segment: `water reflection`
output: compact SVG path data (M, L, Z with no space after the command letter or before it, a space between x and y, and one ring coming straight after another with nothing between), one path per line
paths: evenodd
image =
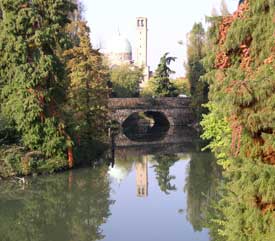
M144 126L139 126L137 125L130 128L127 128L123 130L123 133L129 140L139 142L148 142L159 141L163 140L166 136L169 129L169 126L162 127L160 126L152 126L154 127L143 125Z
M125 121L122 126L123 128L123 134L129 139L133 141L140 142L146 142L159 141L165 138L166 135L170 127L169 121L168 121L166 116L163 113L155 111L146 111L148 112L140 113L134 113L128 117Z
M0 183L0 233L1 241L29 240L34 241L60 241L84 241L88 240L121 241L150 241L156 239L160 241L172 240L177 241L188 240L209 241L208 231L204 227L210 197L215 194L215 189L218 173L212 157L206 153L201 153L196 137L188 130L175 130L169 131L163 140L143 143L132 141L125 141L124 137L120 135L113 139L113 145L108 154L112 164L109 166L105 164L94 169L90 168L81 169L57 175L32 178L28 179L28 185L22 187L10 182Z
M212 154L210 153L194 153L194 151L191 155L191 160L188 167L188 171L189 175L187 175L184 189L187 194L187 213L186 213L188 221L191 223L195 231L200 231L206 226L207 218L207 214L211 208L210 202L213 199L217 192L217 185L220 180L221 176L221 169L217 166Z
M173 154L169 154L161 155L158 154L154 156L154 161L155 159L156 164L153 166L156 174L156 178L161 191L165 193L166 194L170 194L171 191L175 191L176 189L175 185L173 185L172 186L171 181L175 179L176 177L172 175L170 175L170 169L179 159L177 155Z
M32 241L49 240L54 241L65 240L101 240L105 237L100 226L105 223L110 215L110 206L115 202L110 199L110 184L106 174L108 168L102 167L95 171L87 169L74 171L74 172L51 176L28 179L29 185L23 190L17 184L7 183L2 183L0 187L0 234L1 240L6 241L25 240Z
M136 177L136 192L138 197L147 197L148 195L148 157L145 156L142 161L143 162L137 162L135 163Z

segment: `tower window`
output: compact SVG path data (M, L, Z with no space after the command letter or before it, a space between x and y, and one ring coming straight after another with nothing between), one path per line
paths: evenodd
M141 27L144 27L144 20L141 20Z

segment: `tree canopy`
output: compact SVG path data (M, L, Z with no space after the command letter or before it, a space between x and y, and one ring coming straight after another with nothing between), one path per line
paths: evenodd
M143 78L143 70L144 69L133 66L127 65L124 65L120 66L116 66L111 69L111 73L110 75L112 86L112 95L115 97L125 98L126 97L138 97L139 95L140 88L140 84Z
M89 129L94 128L93 134L95 138L100 126L99 121L106 111L106 104L103 99L107 100L105 70L102 63L102 56L90 46L89 29L82 24L69 24L73 21L80 19L78 7L70 0L56 0L53 5L52 1L29 0L1 0L0 5L1 16L0 25L2 29L0 36L0 69L0 142L10 145L12 151L2 152L5 163L18 174L27 174L33 171L40 172L44 170L51 171L68 166L72 168L75 157L74 148L78 140L77 136L87 130L86 126L92 124ZM79 122L80 115L85 117L83 122ZM10 137L12 133L15 138ZM14 143L17 147L12 146Z
M149 79L148 83L145 87L144 93L149 92L147 93L151 93L155 96L162 96L167 97L174 96L178 95L175 87L171 81L170 76L170 75L175 73L174 71L170 69L169 65L177 59L174 57L169 56L168 57L169 53L165 53L161 58L157 68L153 77ZM149 87L149 91L145 89Z

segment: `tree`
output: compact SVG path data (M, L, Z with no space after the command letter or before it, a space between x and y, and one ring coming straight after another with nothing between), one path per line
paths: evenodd
M170 74L176 73L174 71L169 68L169 65L177 59L174 57L168 57L169 53L165 53L161 58L158 66L152 79L153 84L154 88L154 92L155 96L164 96L166 97L171 96L175 96L176 94L176 90L170 80Z
M186 69L187 75L190 85L190 91L192 98L192 104L194 109L197 114L197 119L200 120L201 116L204 111L202 104L206 102L208 93L208 85L204 82L200 81L201 76L205 75L205 70L202 61L205 55L205 32L203 27L201 23L195 23L191 31L188 36L187 53L187 63L185 67Z
M140 84L143 77L143 69L141 68L136 67L128 65L123 65L121 66L116 66L112 68L111 73L111 79L113 95L115 97L123 98L130 97L137 97L139 96Z
M25 146L31 150L40 150L48 157L58 160L65 159L65 151L67 148L69 164L70 166L73 158L71 148L71 139L66 130L61 107L64 103L65 99L66 81L65 66L61 57L61 52L70 46L69 36L64 29L69 21L68 16L76 7L68 0L57 0L53 5L51 1L45 1L35 0L31 1L25 0L6 0L1 2L1 9L2 15L1 26L2 30L0 35L1 49L0 61L1 69L0 77L1 81L1 96L2 104L1 108L5 116L14 122L18 132L22 134L22 140Z
M275 12L274 3L262 0L249 1L245 0L239 6L237 11L231 16L226 16L221 19L221 24L217 27L218 31L216 46L212 48L212 53L208 57L209 68L205 77L210 85L210 101L208 105L210 113L204 117L205 137L211 141L210 147L217 156L224 169L225 182L221 193L221 199L216 205L217 214L213 223L218 224L218 232L221 239L229 241L238 240L270 240L274 239L275 181L275 172L274 165L275 161L274 131L274 101L275 95L272 87L275 83L274 33L275 29L273 16Z
M106 117L107 111L107 102L108 90L107 86L108 70L103 63L103 58L99 51L92 48L89 35L90 31L85 21L78 21L74 23L77 27L77 35L79 43L72 48L64 52L64 54L68 59L67 69L68 69L70 84L67 95L68 101L67 109L70 114L71 122L74 130L78 136L85 139L94 137L99 131L95 128L104 129L104 124L99 122Z
M183 77L178 77L180 78L177 78L173 80L172 81L172 82L176 89L178 94L181 94L190 95L190 84L187 78Z

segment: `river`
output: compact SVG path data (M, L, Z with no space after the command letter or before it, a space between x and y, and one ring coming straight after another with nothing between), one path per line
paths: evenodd
M113 147L107 154L105 160L95 166L77 169L72 171L53 175L27 178L27 184L19 184L11 181L0 183L0 241L6 241L92 241L100 240L109 241L150 241L154 240L163 241L207 241L211 239L206 226L210 200L216 192L216 187L220 174L213 157L209 152L201 152L201 146L199 138L189 129L172 129L158 130L146 136L125 134L121 133L113 139Z

